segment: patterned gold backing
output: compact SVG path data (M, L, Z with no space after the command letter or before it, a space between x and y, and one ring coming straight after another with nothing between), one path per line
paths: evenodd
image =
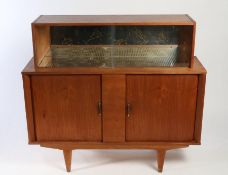
M79 46L51 46L50 50L44 58L45 59L49 59L49 61L42 61L43 64L40 64L41 67L51 67L49 66L58 67L133 67L138 67L161 66L167 66L171 67L176 65L177 61L178 49L178 45L157 45L123 46L124 45L116 46L96 46L83 45Z

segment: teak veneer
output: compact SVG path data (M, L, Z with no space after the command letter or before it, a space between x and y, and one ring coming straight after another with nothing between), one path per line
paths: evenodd
M34 57L29 62L22 72L27 122L28 132L29 144L38 144L43 147L58 149L63 151L67 172L71 171L72 150L79 149L153 149L157 151L157 155L158 171L162 173L165 156L167 150L183 148L193 145L197 145L201 144L201 133L206 75L206 71L200 62L196 57L189 57L189 67L113 67L109 68L95 67L50 67L42 68L36 65L43 56L45 52L49 49L50 41L49 26L81 26L104 25L187 25L193 26L193 35L189 30L184 38L187 40L192 37L191 44L186 47L185 42L180 44L187 48L188 56L194 53L194 44L195 22L187 15L123 15L117 16L113 16L40 16L32 25L33 31ZM184 57L184 52L180 51L180 57Z

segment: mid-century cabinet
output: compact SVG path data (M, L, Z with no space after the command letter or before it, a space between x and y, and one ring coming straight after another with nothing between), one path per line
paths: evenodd
M194 55L195 23L188 15L117 15L109 16L41 16L32 23L34 56L22 72L23 79L29 140L29 144L38 144L45 147L63 150L67 171L71 170L71 157L73 149L153 149L157 150L158 171L162 171L166 150L181 148L201 143L201 136L206 70Z

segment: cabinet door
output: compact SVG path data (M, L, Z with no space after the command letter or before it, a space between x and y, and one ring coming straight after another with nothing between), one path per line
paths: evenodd
M129 141L192 141L193 139L195 118L196 106L198 75L129 75L127 78L127 102L129 105L129 115L126 120L126 140Z
M38 141L102 141L101 126L101 118L98 113L98 109L97 107L100 100L101 93L100 80L100 75L68 75L60 76L55 75L51 76L43 75L36 75L31 77L32 86L33 102L35 122L35 127L36 137Z

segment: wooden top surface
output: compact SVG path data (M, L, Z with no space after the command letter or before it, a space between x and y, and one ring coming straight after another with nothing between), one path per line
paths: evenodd
M184 15L178 14L180 15L42 15L37 18L33 23L33 25L194 25L195 21L188 15L186 14L182 14Z
M93 68L83 67L63 68L38 68L36 71L34 64L34 59L32 58L26 66L22 72L22 74L206 74L206 70L200 62L196 56L194 59L194 63L192 68L186 67L134 67L128 68L130 67L124 68L107 68L91 67Z

